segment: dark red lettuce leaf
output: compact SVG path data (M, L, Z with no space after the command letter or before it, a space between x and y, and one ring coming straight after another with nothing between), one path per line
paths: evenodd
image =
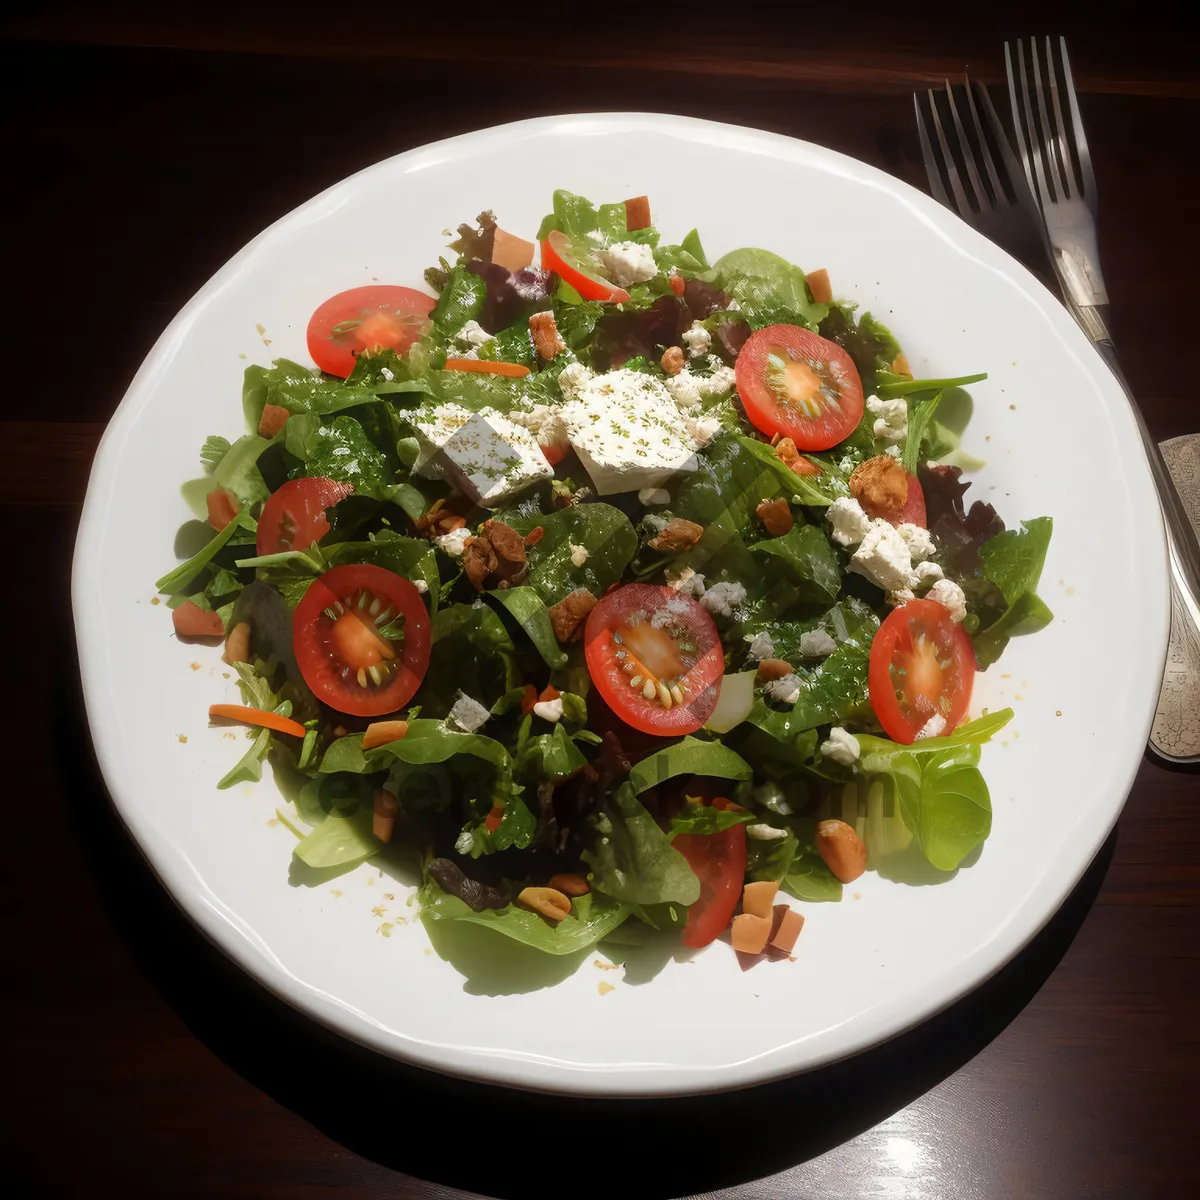
M971 483L961 481L962 468L950 466L930 466L922 464L918 468L918 478L924 493L928 528L938 546L945 565L953 572L965 577L977 575L980 566L979 549L991 537L1004 530L1005 525L991 504L976 500L968 510L964 510L963 496Z
M684 301L694 320L703 320L716 311L725 309L730 304L730 297L719 289L698 279L692 278L685 281Z
M495 333L534 313L551 307L551 298L558 286L558 277L554 272L528 266L516 272L510 272L500 265L472 259L467 265L469 270L484 279L486 286L486 297L477 322L489 333Z
M751 335L752 331L750 326L747 322L740 320L723 322L717 328L718 339L727 359L732 362L736 359L742 348Z
M657 298L648 308L634 311L614 311L601 317L596 326L596 354L598 367L603 370L619 368L631 359L643 356L651 361L657 361L666 347L681 345L682 332L691 326L692 318L685 303L672 293Z
M449 247L468 260L477 259L486 263L491 263L495 237L496 221L494 214L489 210L480 214L477 220L478 228L474 229L465 223L457 227L459 236Z

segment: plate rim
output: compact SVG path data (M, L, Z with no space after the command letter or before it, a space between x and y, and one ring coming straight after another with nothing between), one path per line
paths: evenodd
M183 330L267 241L328 205L363 176L406 160L413 164L448 151L460 152L493 140L513 140L565 131L603 134L658 133L670 138L705 132L763 149L800 149L813 160L893 196L957 246L1016 283L1105 394L1122 399L1109 405L1111 417L1129 433L1132 449L1123 464L1156 502L1132 411L1107 367L1065 308L1025 266L919 189L861 160L806 140L749 126L666 113L608 112L547 115L488 127L418 146L373 163L331 185L272 222L211 275L165 327L134 375L107 424L91 466L73 553L71 592L81 683L93 751L114 809L169 898L210 942L277 998L348 1039L403 1063L489 1085L573 1096L649 1098L707 1094L753 1086L818 1069L873 1048L934 1017L986 982L1024 949L1049 922L1090 867L1125 805L1143 756L1132 752L1110 803L1094 825L1078 867L1043 882L990 940L941 975L937 997L923 1003L885 1001L856 1018L857 1037L813 1053L806 1038L744 1060L719 1066L579 1064L542 1056L425 1042L379 1026L296 977L240 931L183 852L168 843L115 782L119 777L107 752L109 739L98 736L99 682L86 666L100 635L85 603L99 559L89 553L93 531L104 517L103 485L117 461L121 443L148 401L151 383ZM1148 636L1157 647L1156 662L1165 663L1169 635L1168 562L1165 533L1159 521L1145 551L1159 569L1143 586L1157 591L1159 621ZM1141 739L1130 744L1143 747L1153 722L1155 696L1147 696Z

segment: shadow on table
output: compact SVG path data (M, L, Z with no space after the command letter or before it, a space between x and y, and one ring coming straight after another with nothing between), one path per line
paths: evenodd
M111 808L93 759L80 753L65 762L73 813L104 896L136 960L195 1035L239 1074L354 1152L409 1175L495 1197L526 1197L539 1194L673 1196L712 1191L771 1175L824 1153L871 1128L958 1070L1002 1031L1038 991L1066 951L1098 893L1116 844L1115 830L1064 905L1021 955L972 994L919 1027L855 1058L795 1078L732 1093L658 1101L588 1101L521 1093L455 1080L393 1062L330 1033L262 989L207 942L165 895ZM740 1128L772 1128L776 1135L755 1140L751 1155L736 1138L711 1134ZM78 693L59 697L82 737L87 738ZM516 1114L524 1133L514 1138Z

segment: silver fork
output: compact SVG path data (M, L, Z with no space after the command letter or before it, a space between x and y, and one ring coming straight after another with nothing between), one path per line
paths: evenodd
M1036 39L1029 39L1029 54L1022 39L1004 47L1012 113L1025 174L1041 209L1055 267L1073 315L1124 389L1139 428L1163 510L1167 530L1174 587L1173 601L1182 606L1195 632L1200 629L1200 546L1156 441L1152 437L1120 367L1107 321L1108 299L1100 267L1096 231L1097 188L1064 38L1059 38L1057 60L1052 39L1047 37L1040 57ZM1064 119L1063 96L1069 120Z

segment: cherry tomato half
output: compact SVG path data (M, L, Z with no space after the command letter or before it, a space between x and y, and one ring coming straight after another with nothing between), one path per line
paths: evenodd
M971 640L960 624L954 623L947 607L933 600L913 599L895 609L883 622L872 643L869 662L869 694L872 708L888 736L901 744L913 744L918 733L934 715L940 715L945 723L941 732L948 735L961 722L970 701L975 671L975 657Z
M682 935L683 944L696 948L708 945L729 925L742 893L747 861L745 824L739 824L712 835L680 834L674 838L673 845L685 858L700 881L701 891L698 900L689 907L687 922ZM727 799L719 798L712 803L715 808L728 807Z
M700 728L716 706L724 663L721 642L711 617L696 601L661 585L629 584L603 597L590 613L585 630L585 655L590 676L606 702L623 722L647 734L676 737Z
M908 478L908 491L905 506L894 524L911 523L927 529L927 514L923 489L916 475L909 474Z
M258 556L273 554L293 549L304 550L320 540L331 528L324 511L354 493L353 485L322 477L292 479L279 487L266 502L258 522L256 544Z
M629 300L629 293L604 278L599 272L598 265L586 250L579 247L564 233L554 230L543 240L541 248L541 263L543 268L557 273L578 292L583 299L615 303L622 303Z
M402 354L425 333L430 324L429 316L437 302L435 298L409 288L385 285L373 285L346 290L328 299L314 311L307 329L308 351L319 369L344 379L352 372L358 353L366 349L387 348Z
M414 695L428 667L431 644L430 621L421 595L410 581L375 565L355 564L338 567L317 578L304 594L294 613L294 649L302 675L317 698L338 711L358 716L378 716L396 711ZM398 626L399 637L388 636Z
M796 325L774 325L758 330L746 341L735 363L737 389L749 419L765 435L790 437L798 449L812 451L827 449L844 440L858 425L865 405L860 375L850 357L840 346Z

